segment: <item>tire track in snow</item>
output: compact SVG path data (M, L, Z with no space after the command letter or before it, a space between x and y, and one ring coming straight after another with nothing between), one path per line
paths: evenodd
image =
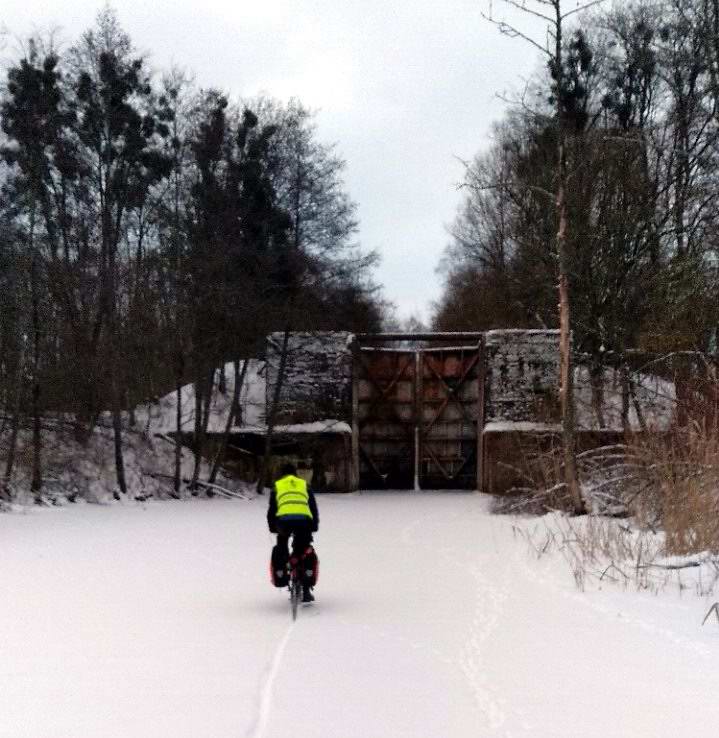
M286 648L288 644L297 622L293 622L288 628L276 650L271 664L264 681L260 694L258 704L258 714L255 722L246 733L247 738L263 738L270 716L272 705L272 698L274 683L279 673Z

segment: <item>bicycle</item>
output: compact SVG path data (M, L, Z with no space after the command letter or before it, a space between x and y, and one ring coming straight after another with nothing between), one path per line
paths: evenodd
M296 620L298 608L300 602L302 598L303 587L301 574L298 568L299 563L299 559L293 555L290 558L288 565L290 573L288 587L290 594L290 600L291 612L293 621Z
M290 600L292 619L296 620L299 603L303 601L303 592L306 586L315 586L318 577L319 569L318 561L314 547L309 545L301 556L297 556L293 551L287 564L288 576L288 588L290 595Z

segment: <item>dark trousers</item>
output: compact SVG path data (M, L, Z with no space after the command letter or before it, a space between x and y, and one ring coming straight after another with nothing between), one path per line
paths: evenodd
M293 536L292 547L292 555L300 558L313 539L312 532L312 519L285 519L279 518L276 525L277 533L277 541L278 551L284 556L286 561L289 557L289 538Z

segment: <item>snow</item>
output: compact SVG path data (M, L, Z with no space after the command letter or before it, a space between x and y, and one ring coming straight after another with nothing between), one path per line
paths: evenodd
M577 427L581 429L617 431L622 432L622 389L620 373L612 369L605 369L603 380L604 401L602 407L604 423L600 428L592 400L592 391L588 367L577 367L575 371L575 384L574 391ZM664 431L670 428L674 420L676 407L676 390L673 383L656 375L644 373L636 373L631 376L635 386L636 397L641 409L647 428L651 431ZM629 426L632 430L638 431L642 429L634 403L630 399Z
M258 360L250 360L240 397L242 409L242 425L232 427L233 432L243 432L264 434L268 428L265 423L266 399L266 383L265 362ZM161 398L158 402L140 406L136 411L138 427L145 428L149 434L168 435L176 432L176 393L172 392ZM232 401L234 384L234 370L232 362L225 365L226 393L220 393L218 387L218 370L213 393L208 430L212 433L224 433ZM275 426L275 433L308 434L326 433L351 434L352 430L348 423L335 419L325 419L309 423ZM182 428L186 432L191 434L194 430L195 397L193 384L182 387Z
M596 431L623 432L622 415L623 399L620 374L612 369L604 369L602 410L604 423L600 426L592 399L592 391L588 367L581 366L575 369L574 384L574 392L577 429L581 431ZM636 395L647 429L655 432L668 430L674 421L676 408L676 389L672 382L655 375L643 373L632 375ZM484 433L518 432L529 433L548 433L560 431L562 426L530 421L491 421L484 426ZM630 400L628 420L630 429L639 432L642 428L634 402Z
M307 423L287 425L275 425L274 432L278 434L282 433L289 434L320 434L324 433L345 434L352 434L351 426L346 422L335 419L326 419L324 420ZM238 428L238 432L248 432L265 433L267 429L267 425L261 425L257 426L245 426Z
M540 526L538 519L519 520L489 515L489 499L469 492L322 495L318 499L323 522L316 542L322 565L315 606L303 608L293 626L285 593L269 586L266 570L271 541L264 522L266 499L79 505L0 516L0 693L0 735L4 738L166 738L229 737L272 738L301 735L305 738L474 738L478 736L572 738L714 736L719 719L718 623L700 624L713 598L671 592L639 593L602 583L580 592L559 552L537 557L514 529Z
M112 428L104 424L97 426L86 443L80 443L75 437L69 424L54 423L48 420L43 436L43 453L44 475L43 498L47 501L61 501L77 495L87 501L102 504L112 502L118 489L115 466ZM172 491L175 460L175 445L173 439L149 435L137 430L123 432L123 452L125 475L129 498L166 497ZM18 441L19 457L27 462L16 464L13 486L18 503L30 502L34 497L30 491L30 464L32 439L30 431L21 431ZM183 448L181 456L181 475L183 480L190 481L194 468L194 458L191 449ZM222 487L236 493L244 493L247 485L240 480L227 478L221 469L216 480ZM203 459L200 476L201 481L207 479L209 472L209 463Z
M240 397L240 402L243 412L243 423L251 426L263 424L266 408L266 388L264 369L264 362L252 359L249 363ZM165 435L176 432L176 392L172 392L160 398L158 402L141 405L136 411L138 427L147 428L149 433ZM216 373L208 430L212 433L224 433L233 397L234 381L234 368L231 362L225 365L226 390L224 394L218 390L219 380L219 369ZM195 396L193 383L182 387L182 430L191 434L194 430Z
M512 337L531 336L538 336L555 337L560 335L560 331L555 329L494 329L486 332L485 334L487 338L510 336Z
M483 429L483 433L506 433L510 432L533 433L557 433L561 431L561 426L557 424L549 424L536 422L520 421L493 421L486 424Z

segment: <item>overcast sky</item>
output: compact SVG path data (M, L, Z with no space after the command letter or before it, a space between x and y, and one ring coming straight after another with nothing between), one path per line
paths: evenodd
M491 123L501 117L504 105L496 94L519 88L540 62L537 53L521 41L507 39L481 17L490 0L203 0L116 0L112 4L138 49L148 53L158 70L176 63L193 73L198 85L218 87L236 95L249 96L265 93L281 98L296 97L318 112L319 135L325 142L336 142L340 154L347 160L346 181L348 192L359 205L360 241L365 248L378 250L383 260L376 276L404 318L413 313L427 319L431 301L439 297L441 282L435 270L448 240L446 230L462 197L456 188L464 173L461 163L488 145ZM92 23L102 4L99 0L1 0L0 24L20 38L35 29L60 28L60 39L69 45ZM541 37L541 29L523 19L523 26ZM6 38L4 58L11 56L14 42Z

